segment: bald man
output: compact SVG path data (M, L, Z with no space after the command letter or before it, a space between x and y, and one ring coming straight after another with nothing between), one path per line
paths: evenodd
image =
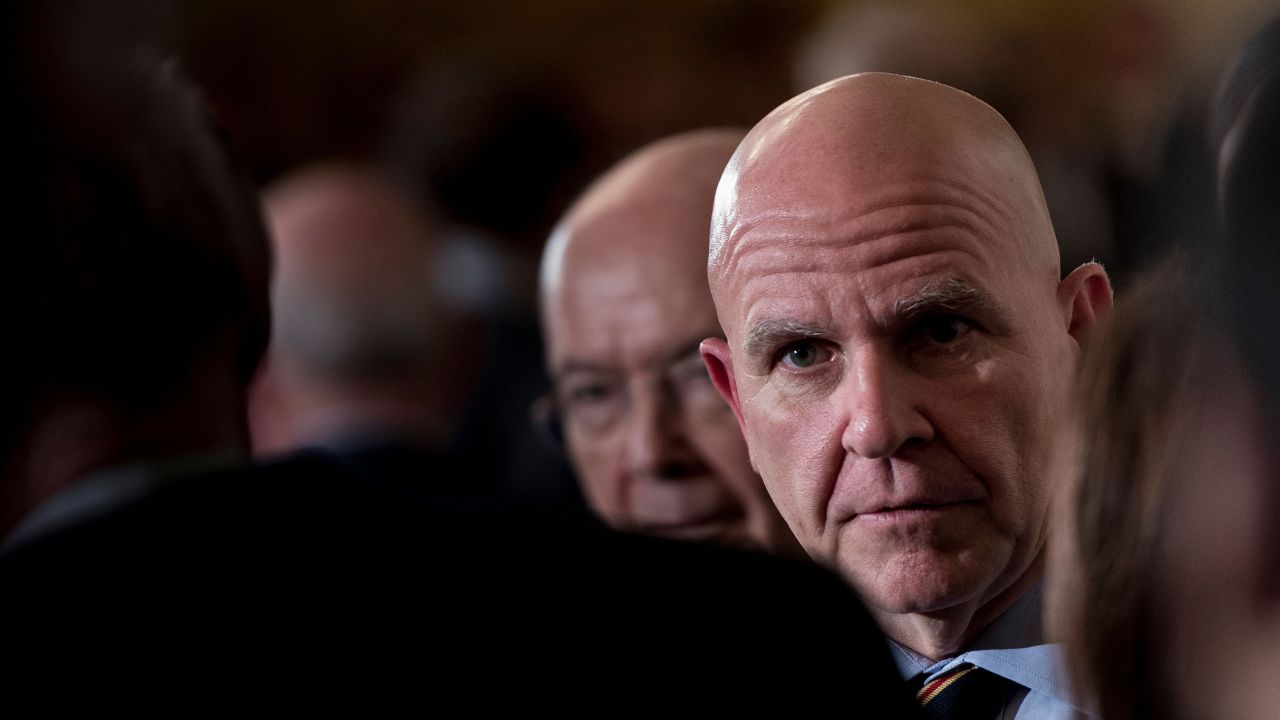
M770 494L808 554L836 568L859 590L890 639L902 674L921 688L919 698L940 717L1074 717L1078 712L1059 683L1056 651L1040 637L1039 591L1050 495L1045 476L1082 343L1112 297L1103 268L1090 262L1061 278L1056 242L1034 168L1017 136L999 114L973 97L941 84L887 74L862 74L831 81L784 103L752 129L732 158L717 189L707 270L725 339L708 338L701 350L715 385L732 407Z
M278 266L272 289L272 337L266 362L251 392L251 428L256 454L269 455L303 446L343 446L375 440L394 440L431 448L447 443L461 388L467 385L441 348L453 315L436 291L437 235L433 222L405 190L375 167L355 164L325 163L302 167L270 186L262 199Z
M700 339L721 334L705 275L707 237L716 182L743 133L735 130L707 130L671 137L639 151L608 172L586 191L558 225L545 251L541 276L543 326L556 403L563 421L569 455L591 507L613 527L678 538L760 548L786 555L800 550L751 467L744 441L729 409L712 386L697 352Z

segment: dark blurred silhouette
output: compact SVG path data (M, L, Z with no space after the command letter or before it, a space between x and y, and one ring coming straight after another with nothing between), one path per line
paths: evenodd
M441 224L441 291L464 315L466 351L452 354L475 379L456 429L456 449L508 490L549 505L580 508L585 506L560 452L540 442L528 423L528 407L546 388L533 300L536 277L536 249L580 171L588 133L554 84L525 72L497 72L478 60L468 63L454 61L424 67L399 90L380 155L384 163L415 190L418 198L436 208Z
M1280 20L1273 20L1247 45L1220 86L1210 128L1217 171L1217 197L1220 217L1216 244L1211 255L1210 284L1215 316L1241 345L1247 362L1273 404L1280 401L1280 315L1276 311L1280 290L1280 178Z
M338 160L304 165L271 184L262 196L277 263L272 289L273 329L268 355L251 391L250 414L255 453L267 457L306 447L372 455L394 450L396 463L378 463L385 472L397 464L406 482L424 481L433 471L414 462L410 449L450 454L453 463L490 492L517 495L549 505L575 508L576 495L558 493L543 464L530 461L530 448L546 459L550 454L537 447L521 413L519 430L529 442L522 444L507 423L510 404L523 393L533 394L520 379L538 365L521 352L520 334L503 321L503 303L490 303L503 272L479 241L445 230L398 174L382 166ZM522 359L526 366L499 373L495 369Z
M2 293L12 348L4 381L5 442L0 503L0 533L7 534L18 520L95 469L143 461L188 461L203 455L243 452L246 436L242 387L256 366L268 334L268 251L251 186L231 168L194 91L186 84L176 61L163 61L140 49L112 50L77 23L57 24L58 10L34 11L18 20L19 10L9 9L23 36L6 47L5 172L12 180L5 200L10 227ZM75 44L76 52L40 52L41 42L57 48Z
M1056 636L1065 641L1077 690L1096 704L1103 717L1121 720L1199 718L1269 718L1279 706L1271 678L1277 667L1274 593L1266 585L1275 572L1272 536L1276 458L1268 413L1275 403L1243 360L1241 345L1215 322L1201 272L1192 275L1184 253L1148 272L1122 301L1082 372L1079 413L1055 482L1061 489L1049 584L1048 618Z
M1187 531L1186 518L1172 514L1170 500L1178 485L1174 448L1208 429L1197 415L1210 407L1213 423L1232 422L1218 394L1240 387L1224 385L1219 376L1225 370L1222 337L1214 337L1205 321L1204 307L1190 278L1184 255L1151 269L1122 300L1084 365L1072 442L1063 445L1056 537L1053 541L1046 614L1051 628L1064 641L1077 692L1096 706L1102 717L1119 719L1199 717L1179 710L1176 658L1187 618L1177 616L1166 596L1170 572L1164 559L1172 539ZM1222 437L1214 435L1213 440L1194 443L1191 458ZM1233 495L1221 505L1237 505L1240 495Z
M1280 218L1275 201L1280 181L1280 22L1274 20L1250 44L1222 85L1213 110L1210 139L1217 170L1217 230L1211 241L1158 267L1123 300L1083 372L1074 451L1063 457L1059 510L1062 529L1052 566L1050 619L1069 645L1075 681L1108 718L1272 718L1280 707L1274 676L1280 668L1280 638L1276 515L1280 510L1276 424L1280 402L1280 354L1276 308L1280 306Z

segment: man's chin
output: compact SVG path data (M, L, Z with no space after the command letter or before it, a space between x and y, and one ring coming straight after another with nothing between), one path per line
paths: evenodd
M882 613L896 615L925 615L951 612L976 601L983 593L983 578L976 578L942 568L894 569L891 564L875 572L864 567L847 569L842 573L847 581L856 589L868 606Z

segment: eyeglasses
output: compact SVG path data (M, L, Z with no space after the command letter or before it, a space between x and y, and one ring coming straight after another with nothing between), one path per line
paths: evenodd
M640 404L651 404L656 412L691 424L721 416L729 409L714 387L699 355L695 352L658 367L631 373L608 370L575 371L557 380L552 395L536 401L534 409L535 423L544 437L562 443L564 429L586 439L597 440L609 437L621 429Z

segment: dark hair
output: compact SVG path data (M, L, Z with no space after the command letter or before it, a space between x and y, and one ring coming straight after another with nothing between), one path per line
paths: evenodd
M1280 210L1280 17L1274 19L1249 41L1230 73L1223 78L1213 110L1213 139L1219 163L1218 172L1219 227L1209 259L1206 296L1214 323L1229 333L1259 391L1257 395L1268 427L1280 422ZM1273 600L1280 599L1280 529L1272 526L1262 544L1269 556L1264 560L1263 583ZM1280 484L1272 482L1264 488L1266 503L1272 516L1280 510Z
M1202 385L1213 340L1193 291L1184 255L1175 255L1141 278L1118 304L1104 330L1086 354L1081 373L1076 421L1082 437L1080 463L1062 499L1075 533L1061 533L1056 542L1072 543L1074 587L1054 588L1063 603L1068 662L1077 690L1095 701L1102 716L1122 720L1178 718L1168 666L1168 621L1161 595L1159 549L1171 527L1166 510L1171 490L1172 445L1181 431L1177 424L1195 387Z
M1203 429L1197 418L1234 374L1249 388L1248 402L1260 411L1258 432L1269 439L1280 414L1280 210L1280 18L1256 35L1220 88L1214 109L1210 139L1218 161L1218 212L1216 232L1202 267L1192 274L1184 257L1169 259L1139 282L1117 305L1107 329L1087 355L1082 372L1078 424L1083 436L1080 470L1064 501L1076 531L1057 541L1073 543L1077 587L1056 589L1064 603L1069 665L1078 686L1095 699L1102 716L1119 720L1186 717L1175 697L1187 648L1174 646L1179 617L1174 618L1168 589L1179 568L1160 561L1160 548L1178 535L1170 503L1191 488L1215 480L1183 472L1204 448L1196 437ZM1263 522L1258 537L1244 538L1259 553L1247 582L1261 594L1248 600L1275 600L1280 593L1280 558L1274 522ZM1259 516L1272 519L1280 508L1280 488L1266 475L1243 480L1261 484ZM1265 473L1274 472L1275 454L1262 459Z
M202 102L177 63L136 47L121 47L104 39L100 45L50 26L31 28L32 17L10 17L2 80L4 103L0 140L4 147L6 245L0 279L10 371L3 380L9 422L30 423L43 405L63 395L91 397L129 410L160 401L193 373L203 360L228 351L246 382L265 348L268 332L268 248L254 190L231 163Z

